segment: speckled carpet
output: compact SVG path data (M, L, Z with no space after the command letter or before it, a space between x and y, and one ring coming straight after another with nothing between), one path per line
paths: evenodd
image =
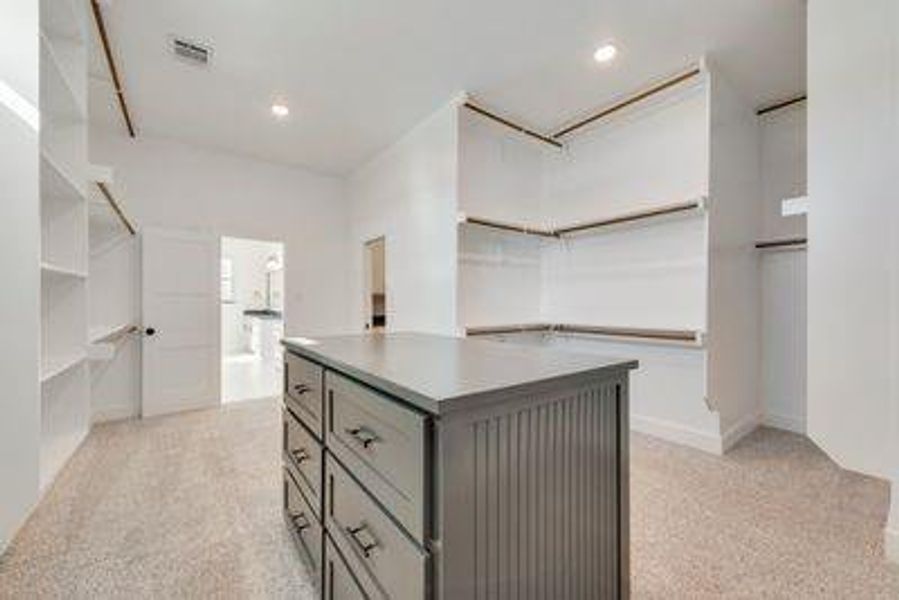
M280 513L279 451L280 419L277 400L227 405L222 409L96 427L0 561L0 598L312 598L309 579L296 557ZM840 470L803 437L761 428L723 459L635 434L632 446L632 545L633 597L654 599L697 598L899 598L899 570L883 563L882 530L889 503L886 483Z

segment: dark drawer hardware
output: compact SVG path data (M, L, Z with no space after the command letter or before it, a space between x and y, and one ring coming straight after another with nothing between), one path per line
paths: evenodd
M293 388L298 395L302 395L312 390L308 385L304 384L296 384Z
M301 448L301 449L292 450L291 454L293 458L298 465L311 458L309 454L306 449Z
M301 512L297 514L290 517L296 529L300 533L311 526L311 524L305 513Z
M346 433L363 446L363 448L367 449L374 443L380 439L374 432L364 427L360 426L355 428L349 428L345 429Z
M366 558L370 558L371 551L378 547L379 543L368 530L368 526L364 524L357 527L347 527L346 529L352 539ZM361 539L361 534L365 533L369 541L365 541Z

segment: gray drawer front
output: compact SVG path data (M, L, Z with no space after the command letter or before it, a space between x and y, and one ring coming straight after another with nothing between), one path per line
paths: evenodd
M326 535L325 563L323 587L325 600L366 600L368 597L358 583L328 535Z
M286 351L285 356L285 372L284 376L285 384L285 403L290 406L315 435L320 438L322 434L323 398L322 390L323 376L323 369L318 365Z
M425 536L425 447L426 417L380 394L328 370L326 377L329 415L327 437L327 446L343 463L407 530L418 542L423 543Z
M364 589L373 597L383 596L395 600L420 600L425 597L426 583L427 556L391 519L332 456L328 455L326 459L326 474L328 482L327 517L328 530Z
M285 457L285 461L295 472L298 484L317 515L321 515L321 488L323 473L323 461L321 445L314 437L299 421L294 413L286 408L282 411L283 429L283 449Z
M285 517L304 560L309 564L311 574L319 574L322 566L323 538L323 526L319 523L305 499L299 491L295 481L289 471L284 470L284 499Z

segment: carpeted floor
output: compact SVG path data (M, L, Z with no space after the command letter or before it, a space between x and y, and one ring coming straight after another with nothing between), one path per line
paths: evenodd
M280 512L279 404L275 401L257 401L171 417L97 427L0 561L0 598L308 598L313 593L288 537ZM749 437L723 459L635 434L632 452L632 535L633 597L638 598L865 598L899 598L899 568L886 566L882 558L882 530L888 507L888 486L883 482L839 470L805 438L764 428Z

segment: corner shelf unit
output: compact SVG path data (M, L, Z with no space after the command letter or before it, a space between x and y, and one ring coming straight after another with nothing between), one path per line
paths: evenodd
M462 335L492 337L507 343L550 346L564 350L636 358L642 366L633 374L632 428L716 453L722 453L753 427L757 414L758 255L753 248L759 225L755 209L761 183L733 174L756 172L758 132L755 112L736 94L723 77L703 64L648 86L551 135L530 135L534 128L486 117L464 105L459 112L456 317L455 330ZM547 139L565 143L562 149L543 142Z
M87 364L87 340L88 214L86 195L87 130L87 16L85 3L70 0L40 0L40 81L39 96L41 119L40 138L41 298L40 382L41 386L40 489L46 490L86 436L89 429L90 394Z

